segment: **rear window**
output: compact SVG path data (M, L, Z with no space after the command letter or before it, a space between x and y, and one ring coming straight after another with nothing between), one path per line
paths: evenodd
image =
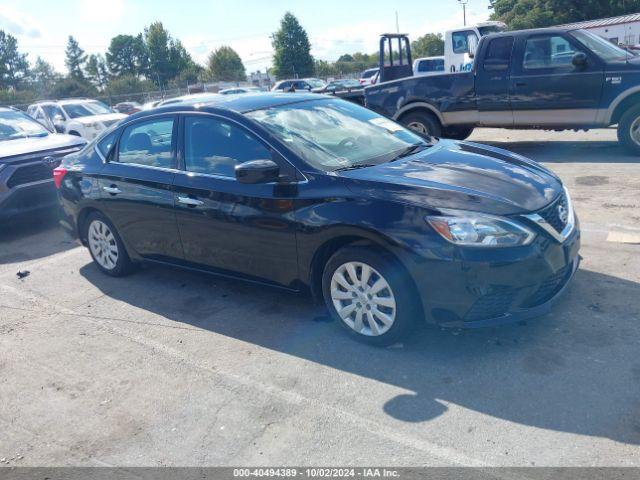
M484 60L483 67L486 70L505 70L509 68L513 45L514 41L513 37L508 36L506 37L501 37L490 40L488 45Z

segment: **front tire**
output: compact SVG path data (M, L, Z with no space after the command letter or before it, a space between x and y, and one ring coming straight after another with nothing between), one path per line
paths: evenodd
M127 275L132 271L133 265L126 251L123 243L113 224L102 214L96 212L89 215L84 223L85 227L85 236L89 250L94 262L102 272L108 275L116 277Z
M400 264L381 250L367 247L346 247L336 252L328 261L323 272L322 286L325 303L332 317L354 338L362 342L377 346L385 346L393 344L404 338L414 328L419 311L416 307L419 303L411 279Z
M437 117L431 113L420 111L415 112L411 112L405 115L401 119L401 123L408 128L425 137L442 137L442 127Z
M618 123L617 134L619 142L631 153L636 155L640 155L640 105L628 109L624 114L623 114Z
M445 138L457 140L464 140L468 138L474 131L474 127L464 126L456 126L450 127L444 129L443 133L443 137Z

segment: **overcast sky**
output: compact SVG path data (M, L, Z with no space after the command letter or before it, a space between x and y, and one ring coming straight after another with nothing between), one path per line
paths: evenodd
M161 21L174 37L179 38L197 62L204 63L209 52L221 45L229 45L239 53L249 73L270 66L272 53L269 36L278 28L280 18L288 10L295 14L309 35L312 46L312 54L318 59L335 60L343 53L359 51L376 52L378 34L395 30L395 12L398 11L400 30L404 33L410 33L412 39L427 32L439 32L462 25L462 8L458 0L406 0L393 2L388 0L319 0L314 1L250 0L200 0L105 0L101 1L79 0L23 0L19 2L0 0L0 28L18 38L20 50L27 53L32 64L38 56L53 64L57 70L64 72L64 51L68 35L73 35L87 53L104 53L112 37L118 34L137 34L153 21ZM486 20L491 12L488 8L489 0L467 0L467 22L472 23Z

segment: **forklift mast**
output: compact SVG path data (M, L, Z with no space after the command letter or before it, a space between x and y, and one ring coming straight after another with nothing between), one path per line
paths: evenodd
M413 76L412 61L410 42L407 34L399 34L387 33L381 35L379 53L379 83L383 82ZM394 58L393 43L397 38L397 49L398 59ZM388 47L388 65L386 62L387 53L385 52Z

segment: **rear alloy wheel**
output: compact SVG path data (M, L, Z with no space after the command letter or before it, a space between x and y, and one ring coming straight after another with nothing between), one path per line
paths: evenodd
M86 227L86 238L90 253L93 259L102 272L112 276L121 276L130 272L132 265L122 242L111 222L105 217L98 213L93 213L87 219L85 223Z
M438 119L433 114L420 111L412 112L406 115L401 118L401 123L410 129L426 137L432 136L433 137L441 137L442 133L442 127Z
M640 155L640 105L628 109L622 116L618 124L617 133L619 142L630 152L637 155Z
M383 346L397 342L413 327L416 314L415 306L419 303L414 293L415 289L407 287L413 283L396 260L392 260L382 251L366 247L347 247L335 253L328 261L323 276L323 293L327 307L334 318L355 338L366 343Z

